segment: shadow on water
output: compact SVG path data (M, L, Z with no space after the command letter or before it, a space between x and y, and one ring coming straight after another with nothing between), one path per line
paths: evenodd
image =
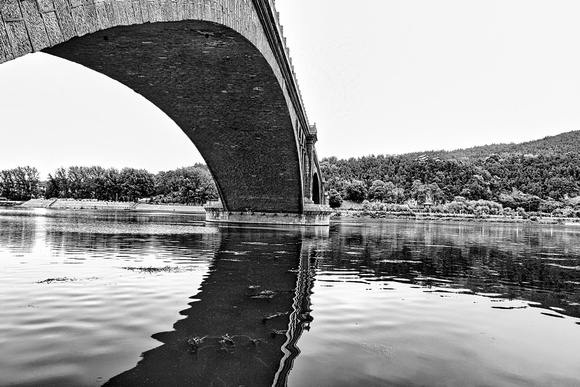
M201 290L189 304L189 308L180 312L185 317L175 323L172 331L152 335L163 344L142 354L142 358L135 367L110 379L104 386L181 386L185 385L206 386L229 386L233 385L258 386L285 385L293 361L299 353L296 343L303 330L308 328L310 320L309 298L312 282L308 255L313 242L302 232L278 230L224 229L220 230L221 240L208 276L203 282Z

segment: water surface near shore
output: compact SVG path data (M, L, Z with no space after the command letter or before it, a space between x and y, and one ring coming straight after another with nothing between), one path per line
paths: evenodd
M203 216L145 213L0 209L0 348L0 385L140 385L145 378L156 377L169 385L183 383L244 383L241 374L248 373L260 385L270 385L276 380L289 386L416 385L464 386L469 385L580 385L580 355L575 348L580 336L580 228L556 225L448 223L384 220L343 220L333 223L329 231L221 228L205 224ZM188 340L196 337L204 341L194 349ZM161 363L172 372L154 367Z

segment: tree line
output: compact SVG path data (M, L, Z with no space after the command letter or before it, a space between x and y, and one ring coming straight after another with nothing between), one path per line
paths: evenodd
M396 211L428 206L432 211L498 214L541 212L567 216L580 216L580 143L580 130L521 144L499 144L453 151L441 151L418 154L368 156L348 159L324 158L320 163L326 191L329 195L329 205L339 207L344 200L365 204L367 208ZM218 197L217 189L206 166L202 164L153 174L142 169L128 168L76 167L58 168L45 182L41 182L36 167L21 167L0 171L0 196L15 200L27 200L35 197L89 199L116 201L133 201L143 198L159 203L201 204Z
M146 198L155 203L201 204L218 198L217 190L212 177L206 166L201 163L193 166L152 174L144 169L128 168L118 169L112 168L76 166L58 168L54 173L48 175L48 179L44 182L40 181L38 169L28 166L0 171L0 195L10 200L27 200L40 197L55 198L90 199L106 201L135 201Z
M567 208L576 208L580 202L580 154L571 152L565 153L551 152L547 154L492 154L486 157L445 159L427 155L373 156L345 159L333 157L322 159L321 166L331 206L338 207L343 199L360 203L364 201L394 204L408 204L440 206L452 203L464 203L485 201L489 207L496 203L502 208L550 213Z
M37 197L40 191L40 182L39 173L37 169L33 167L25 166L0 171L0 197L6 198L6 199L19 201L28 200L32 198Z

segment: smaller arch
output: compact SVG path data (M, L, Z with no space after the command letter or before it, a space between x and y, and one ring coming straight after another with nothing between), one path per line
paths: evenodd
M312 183L312 199L314 204L321 204L321 198L320 183L319 178L317 173L316 172L313 174Z

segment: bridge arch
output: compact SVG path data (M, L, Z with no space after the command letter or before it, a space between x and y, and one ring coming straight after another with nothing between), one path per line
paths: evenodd
M316 163L302 161L301 136L310 129L272 0L152 0L6 0L0 10L0 63L39 50L76 62L119 81L145 97L172 118L197 147L213 175L226 211L248 211L301 213L311 193L305 189L304 179L311 175L309 166Z
M322 194L320 187L321 187L321 183L319 178L318 173L315 172L312 178L312 199L314 204L322 204L323 200L321 196Z

